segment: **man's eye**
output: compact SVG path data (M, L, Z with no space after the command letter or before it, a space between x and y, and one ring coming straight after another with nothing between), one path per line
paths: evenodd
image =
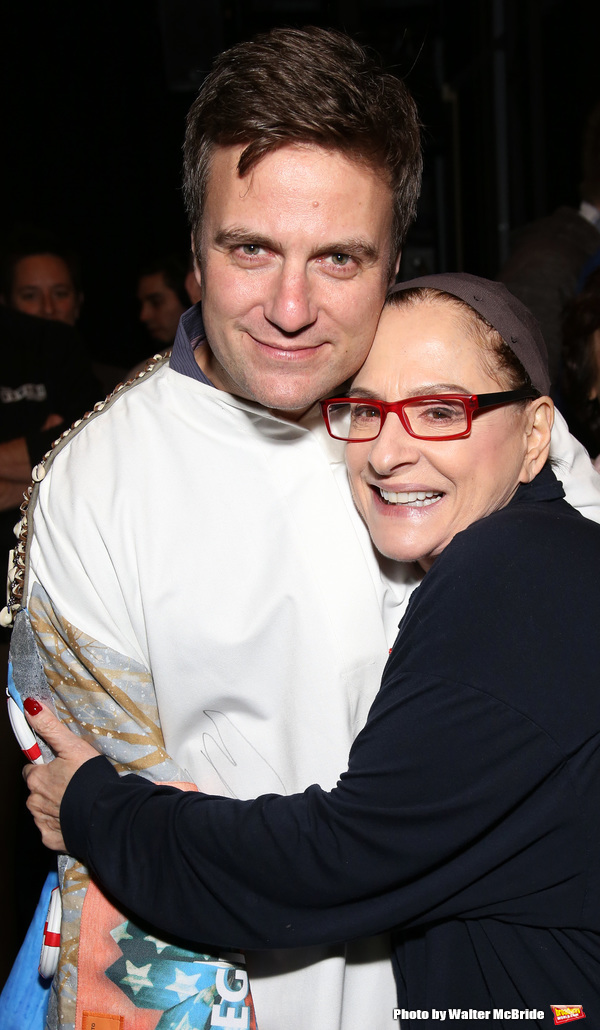
M249 256L255 256L259 254L262 249L261 245L248 243L241 245L241 250L244 255Z
M351 259L350 255L343 253L335 253L331 255L332 263L338 267L343 267L349 264Z

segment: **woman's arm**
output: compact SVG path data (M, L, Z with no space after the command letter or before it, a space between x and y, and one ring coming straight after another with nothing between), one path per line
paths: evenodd
M351 751L348 768L330 793L313 786L300 795L243 801L183 793L130 776L120 779L106 762L89 762L78 771L62 801L61 818L66 843L118 901L162 930L198 941L249 948L298 946L351 939L395 926L410 927L444 919L489 916L541 926L580 925L589 875L588 836L598 834L592 814L600 805L600 780L585 771L596 767L600 714L593 626L597 620L596 562L600 559L599 529L558 502L550 502L540 522L529 504L514 505L514 515L498 513L457 537L422 582L405 617L368 720ZM577 654L577 677L573 677L572 655ZM36 767L29 779L45 773Z
M553 895L580 889L578 882L561 888L578 847L574 808L567 778L559 776L563 757L529 721L468 686L430 681L415 695L404 697L401 685L388 682L352 752L349 768L329 794L314 786L294 797L268 796L249 802L185 793L131 776L120 778L105 758L84 764L71 781L61 804L61 820L66 847L86 864L105 889L124 906L159 929L195 941L242 948L289 947L351 939L390 928L479 913L504 915L511 910L517 884L522 918L554 920ZM32 778L45 774L42 766L31 773Z

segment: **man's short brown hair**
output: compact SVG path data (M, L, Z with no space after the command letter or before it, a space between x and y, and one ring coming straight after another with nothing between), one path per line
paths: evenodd
M392 260L395 261L415 214L421 179L420 127L415 104L403 81L388 72L352 38L338 31L309 27L301 29L278 28L237 45L218 56L188 114L184 156L184 194L196 252L200 253L201 219L212 153L217 146L244 146L237 169L242 177L266 154L284 145L307 143L342 152L355 159L364 161L385 175L393 195Z

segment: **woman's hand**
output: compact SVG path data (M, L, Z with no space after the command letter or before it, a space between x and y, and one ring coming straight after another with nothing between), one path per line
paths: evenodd
M60 825L60 807L63 795L72 777L82 764L99 754L90 744L73 733L44 706L32 698L26 698L24 705L28 720L32 728L54 751L56 758L48 764L26 766L22 773L31 793L26 805L32 814L45 846L52 850L62 852L66 851Z

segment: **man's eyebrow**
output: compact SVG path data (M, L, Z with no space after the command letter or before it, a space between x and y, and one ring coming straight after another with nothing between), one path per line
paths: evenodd
M241 227L232 227L229 229L223 229L218 231L214 238L214 244L221 247L238 246L249 244L254 244L269 249L277 249L279 245L273 240L263 235Z
M319 247L319 253L344 254L370 261L375 261L379 256L379 250L376 245L372 242L359 237L352 237Z

